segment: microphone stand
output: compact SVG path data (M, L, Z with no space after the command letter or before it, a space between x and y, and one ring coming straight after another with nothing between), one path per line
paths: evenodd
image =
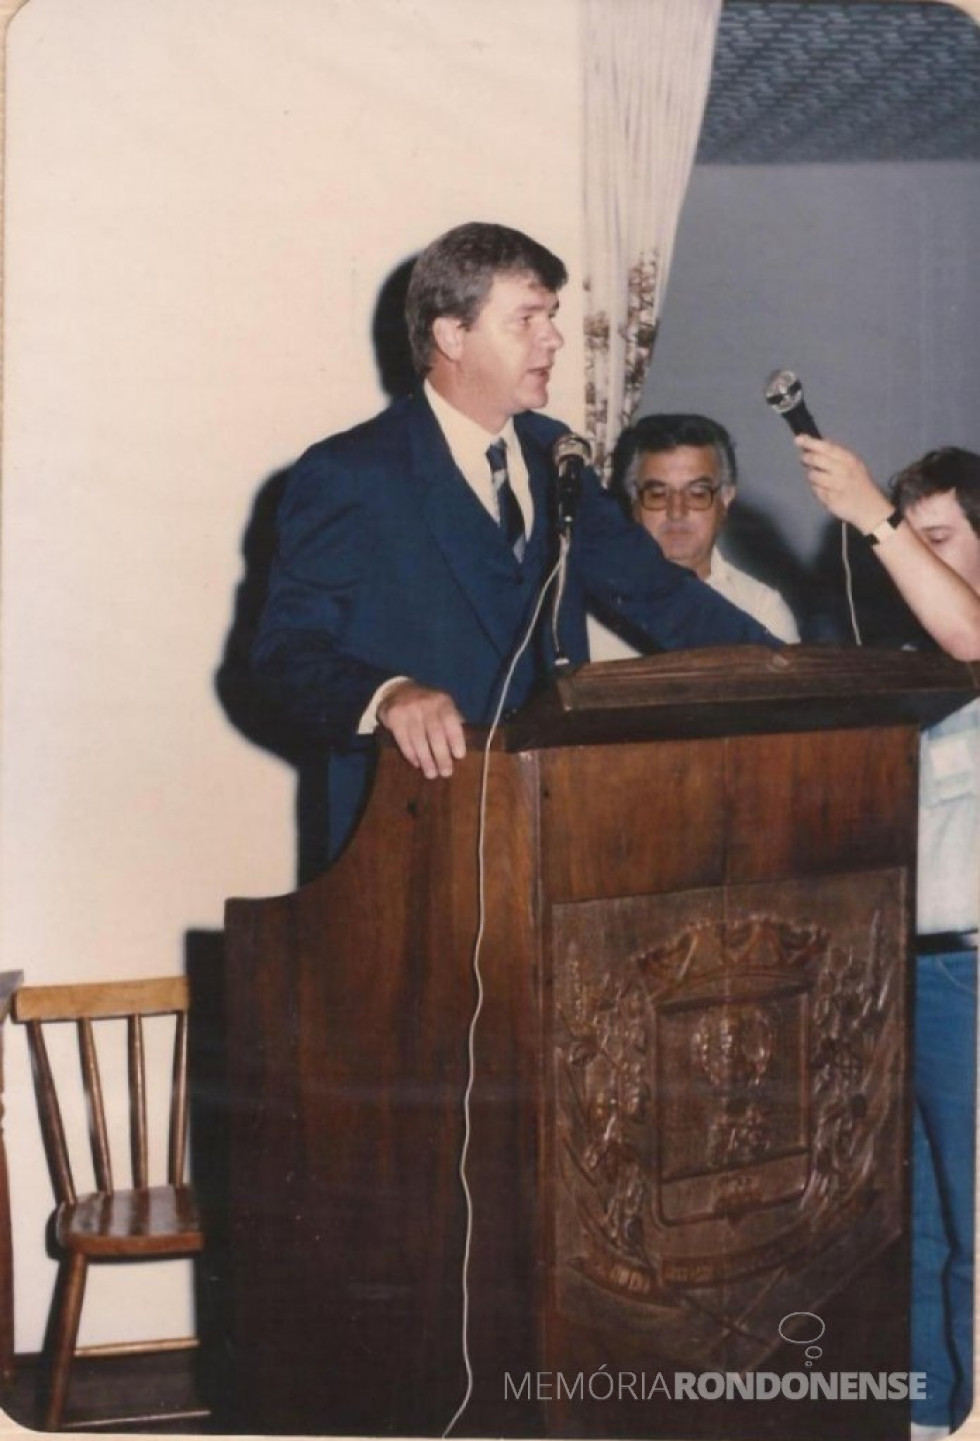
M558 487L558 521L559 553L551 618L552 638L555 656L554 668L559 671L567 670L571 663L562 647L559 634L559 616L566 583L568 553L570 548L573 525L581 493L582 481L582 460L575 455L559 466Z

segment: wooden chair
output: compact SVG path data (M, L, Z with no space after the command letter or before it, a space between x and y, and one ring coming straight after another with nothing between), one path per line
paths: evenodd
M185 977L29 987L16 993L13 1018L26 1026L43 1138L57 1204L51 1219L52 1243L61 1263L45 1343L48 1383L43 1425L51 1431L62 1427L72 1361L75 1356L136 1354L195 1346L196 1339L156 1341L77 1347L77 1337L89 1263L152 1260L192 1255L202 1250L204 1240L192 1187L184 1182L188 1108L187 1071L189 992ZM76 1024L95 1190L80 1196L76 1191L64 1121L44 1033L50 1022ZM175 1019L165 1185L150 1185L144 1019L173 1015ZM129 1098L130 1186L122 1190L115 1184L96 1033L99 1023L124 1019Z

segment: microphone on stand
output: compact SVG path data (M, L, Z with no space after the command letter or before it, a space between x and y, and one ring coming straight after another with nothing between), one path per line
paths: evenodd
M804 400L802 383L791 370L777 370L770 375L766 383L765 398L767 403L782 416L795 435L807 435L816 439L822 438Z
M583 471L591 459L591 446L587 440L573 433L568 433L559 437L552 448L552 456L556 469L558 482L557 501L557 523L559 535L568 537L576 517L581 492Z
M570 664L559 639L559 614L565 587L567 559L573 525L576 517L581 494L583 473L591 458L591 446L587 440L573 433L568 433L559 437L552 449L552 457L557 475L557 527L559 542L559 555L552 608L551 627L556 669L566 669Z

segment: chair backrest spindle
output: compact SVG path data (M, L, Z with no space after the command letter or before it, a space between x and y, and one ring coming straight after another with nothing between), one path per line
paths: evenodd
M92 1023L88 1017L81 1017L77 1024L79 1047L84 1091L89 1119L89 1129L93 1167L97 1190L110 1193L113 1188L112 1170L105 1110L98 1057Z
M188 1120L188 1012L178 1013L174 1042L168 1157L168 1180L171 1185L178 1186L183 1184L187 1142Z
M28 1020L27 1027L29 1049L37 1096L43 1143L47 1157L57 1203L72 1203L77 1200L63 1120L41 1023L37 1020Z
M129 1114L131 1163L134 1188L145 1188L148 1184L147 1113L144 1037L141 1016L135 1015L127 1019L127 1042L130 1110Z

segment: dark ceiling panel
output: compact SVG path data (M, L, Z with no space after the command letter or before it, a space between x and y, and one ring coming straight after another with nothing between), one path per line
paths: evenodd
M721 14L711 89L697 157L699 162L733 164L980 159L980 27L962 12L946 4L808 0L729 0Z

